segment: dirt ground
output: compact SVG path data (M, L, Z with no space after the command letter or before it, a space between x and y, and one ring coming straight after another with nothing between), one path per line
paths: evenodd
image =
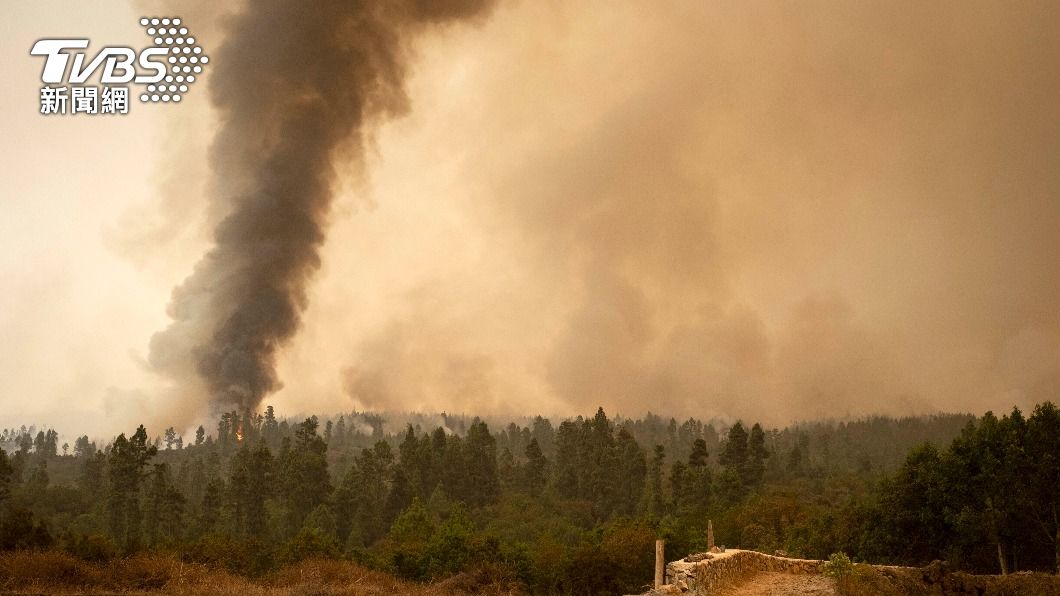
M770 572L762 572L737 586L732 586L719 593L719 596L749 596L753 595L780 596L794 595L805 596L832 596L836 594L833 581L822 576L814 575L798 575Z

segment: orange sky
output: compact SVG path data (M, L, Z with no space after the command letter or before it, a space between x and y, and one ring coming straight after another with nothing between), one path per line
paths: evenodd
M521 2L503 2L484 24L436 32L416 42L407 87L411 113L376 127L364 172L338 164L341 179L318 274L311 283L303 328L280 356L281 390L268 400L283 412L386 408L503 413L585 413L602 404L610 413L746 417L780 423L803 417L1021 408L1060 395L1060 78L1060 41L1053 30L1060 11L1057 3L915 2ZM0 426L33 422L107 433L136 422L190 424L202 416L201 397L169 387L145 363L149 338L165 326L169 292L189 274L223 211L210 198L206 154L215 126L205 86L193 90L180 106L133 106L133 114L119 119L46 119L37 114L40 62L27 53L36 38L84 35L101 42L138 43L140 8L114 3L98 8L43 2L13 4L0 27L4 85L0 90L0 128L5 132L0 163ZM188 9L185 19L208 48L222 39L212 8Z

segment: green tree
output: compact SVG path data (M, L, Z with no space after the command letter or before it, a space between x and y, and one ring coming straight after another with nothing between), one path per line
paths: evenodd
M252 450L245 443L231 461L232 475L228 486L235 513L235 522L240 535L261 538L266 530L266 514L265 501L272 494L274 485L273 472L274 462L271 454L264 441L259 441L258 446Z
M139 495L141 485L145 475L144 469L157 452L157 448L148 444L147 433L142 424L128 440L123 433L116 438L111 448L108 461L108 471L109 489L107 501L111 535L117 544L122 545L127 552L133 550L140 544L142 516Z
M96 450L94 445L89 440L88 435L84 435L77 438L75 441L73 449L73 455L78 458L91 456L95 455Z
M181 537L183 532L184 496L173 484L171 480L168 465L163 463L153 465L152 480L148 488L145 501L145 531L147 544L153 546L178 541Z
M202 534L212 534L218 530L223 503L224 485L220 479L214 478L210 478L207 482L203 490L202 501L200 509L199 527Z
M415 579L426 579L428 572L425 557L427 546L435 533L435 523L419 498L415 497L410 504L394 521L390 529L389 536L392 543L391 552L391 564L395 571L402 576Z
M269 447L274 449L279 447L280 439L279 424L276 418L273 406L269 405L266 409L263 420L262 427L262 435L266 443Z
M700 437L694 440L688 463L688 495L686 506L693 517L701 521L705 516L711 504L713 478L708 463L709 453L707 449L705 440Z
M335 505L338 516L337 529L337 536L344 543L356 543L356 546L367 546L385 534L389 523L387 516L387 506L388 488L393 472L393 456L389 445L381 440L371 449L363 449L343 478L335 496ZM351 531L356 532L351 538Z
M760 424L756 423L752 427L748 441L748 456L742 476L745 485L750 486L757 486L761 484L765 467L765 461L770 455L765 445L766 438L763 430Z
M579 426L569 420L565 420L560 424L555 437L556 451L554 483L560 495L569 499L577 499L583 495L580 482L582 465L581 456L582 449L581 445L582 439Z
M615 447L617 460L616 485L616 505L615 514L631 516L636 514L645 490L645 481L647 474L647 463L644 451L627 429L623 427L617 434Z
M688 466L683 462L677 461L672 464L669 479L671 499L671 506L670 510L677 516L682 516L688 514L691 507L691 476L688 470Z
M289 512L291 525L295 529L300 528L305 518L314 509L328 500L332 490L326 455L328 446L317 433L318 423L316 417L311 417L302 422L295 431L295 443L282 453L280 464L281 474L280 478L282 495Z
M501 449L497 462L497 472L500 491L509 492L515 488L517 484L516 480L522 471L508 447L505 447Z
M584 422L585 467L582 472L586 475L585 483L585 496L592 501L597 519L607 518L616 507L618 465L614 437L610 422L602 407L597 412L592 420Z
M1027 510L1033 521L1032 527L1039 529L1053 546L1053 571L1060 575L1060 411L1052 402L1046 402L1037 406L1028 421L1026 429L1026 460L1029 464L1028 468L1022 476L1029 484L1029 495L1033 503Z
M706 467L708 463L709 454L705 440L700 437L694 440L688 462L689 468L693 470L700 470Z
M549 462L545 457L541 449L537 438L532 438L525 449L526 463L524 468L525 488L530 495L535 497L539 495L547 481L547 474Z
M468 477L466 484L467 488L462 500L473 506L479 506L494 502L499 494L499 485L497 461L496 441L490 432L485 422L476 419L468 429L465 445L465 469Z
M103 501L107 455L101 451L85 455L82 464L81 473L77 483L84 501L89 508L95 508Z
M472 556L473 540L475 529L465 509L461 504L457 504L446 521L431 536L426 545L424 556L427 574L432 577L451 575L463 570Z
M399 468L395 470L389 491L386 498L385 516L384 518L388 523L392 523L396 518L405 508L409 507L414 497L412 493L403 468Z
M6 452L0 447L0 505L10 497L10 491L11 479L14 471L9 462Z
M748 435L741 422L737 421L729 430L726 441L719 456L720 463L728 470L734 472L741 481L745 480L749 456Z
M658 521L665 513L665 497L663 489L663 467L665 460L665 448L661 445L655 445L653 452L653 456L647 471L648 481L645 493L646 511L650 520Z

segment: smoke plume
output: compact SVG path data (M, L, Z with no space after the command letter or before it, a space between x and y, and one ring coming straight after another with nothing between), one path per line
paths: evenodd
M619 2L525 3L496 14L481 34L450 40L448 57L429 52L424 74L460 59L464 71L462 103L432 100L449 82L441 74L412 81L417 112L380 145L386 160L373 170L373 181L393 178L393 172L435 167L405 148L443 144L454 153L452 191L420 200L418 209L446 215L442 221L414 220L415 209L384 205L371 219L336 227L337 238L379 234L378 246L402 246L402 253L372 257L388 286L371 316L337 325L350 302L308 316L315 340L298 349L316 355L330 345L347 360L342 385L357 407L527 411L639 413L649 409L669 415L729 415L782 423L792 418L1029 407L1060 392L1060 280L1055 271L1060 248L1060 85L1050 73L1060 66L1060 43L1047 24L1060 17L1055 1L1002 6L991 2L801 2L796 5L687 1L660 3ZM355 295L343 280L367 266L362 257L334 255L319 295ZM325 325L359 342L322 341ZM305 378L312 360L298 359L288 369Z
M214 245L172 295L169 327L152 338L150 352L151 366L172 378L187 393L205 393L216 408L255 408L264 396L282 386L275 367L278 349L297 331L307 304L306 283L320 266L338 161L344 169L359 168L372 125L409 109L403 83L409 56L408 40L425 28L485 16L490 0L407 0L383 2L336 0L308 3L285 0L254 1L228 21L224 44L212 53L211 98L222 122L210 152L213 194L224 216L214 231Z

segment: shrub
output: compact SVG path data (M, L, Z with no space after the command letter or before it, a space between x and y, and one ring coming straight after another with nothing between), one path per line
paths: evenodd
M63 547L66 552L84 561L99 562L105 562L116 556L117 547L108 537L100 534L83 535L75 534L65 540Z
M852 586L851 586L854 569L854 564L845 553L840 552L831 554L828 561L824 564L823 574L835 581L838 594L843 594L848 593Z
M21 589L31 585L50 584L72 586L99 584L102 580L102 575L92 566L68 554L56 551L15 551L0 555L0 590L9 589Z

